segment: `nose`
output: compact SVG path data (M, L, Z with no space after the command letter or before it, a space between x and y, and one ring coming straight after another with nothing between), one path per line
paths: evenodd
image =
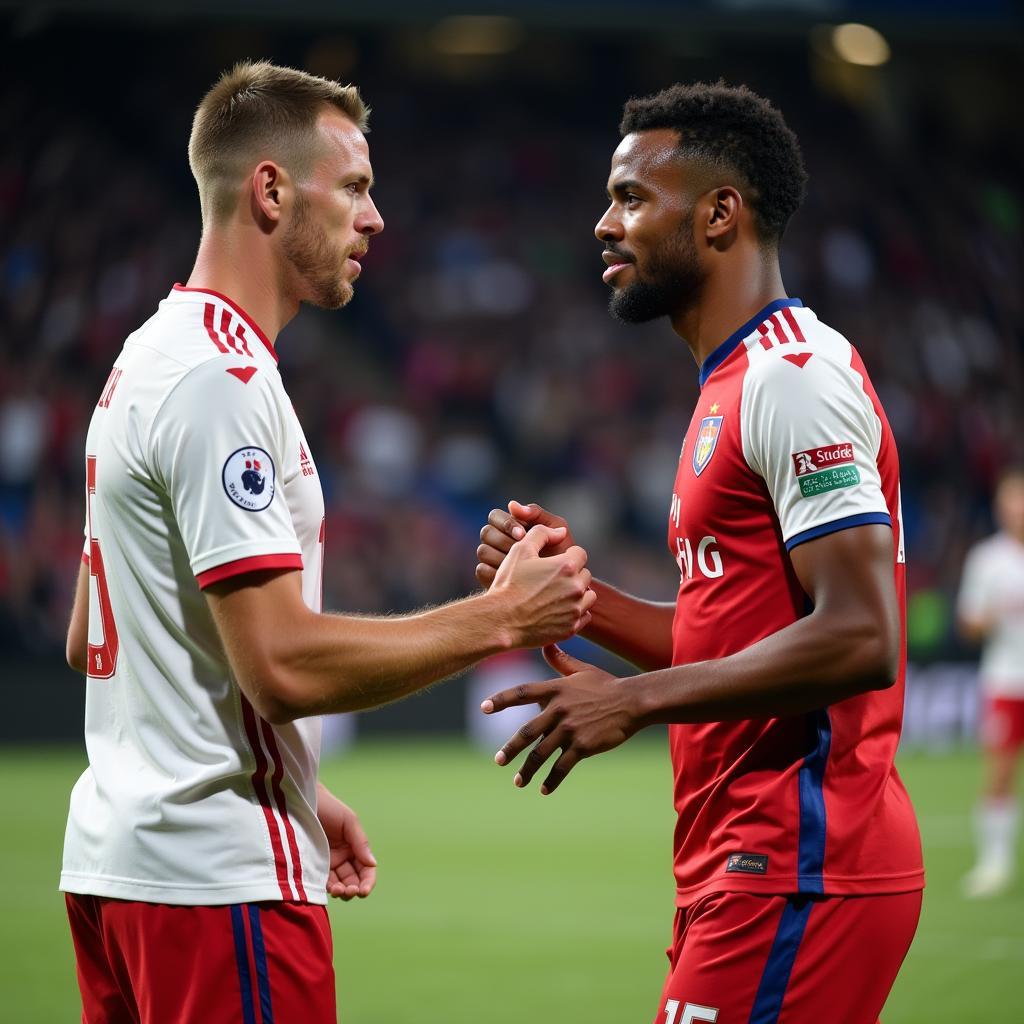
M378 234L384 229L384 223L371 196L367 193L365 206L356 224L356 229L362 234L368 237Z
M621 219L615 213L614 204L611 203L595 226L594 233L598 240L604 242L613 242L621 240L624 235Z

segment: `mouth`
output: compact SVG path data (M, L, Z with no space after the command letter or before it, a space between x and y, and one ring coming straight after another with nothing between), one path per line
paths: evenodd
M602 254L602 258L607 265L606 269L602 275L602 279L605 283L609 283L612 279L624 269L632 264L634 260L619 253L609 250L605 250Z
M349 269L354 271L355 277L361 273L361 260L366 254L368 248L364 247L348 254L345 262L352 265Z
M611 249L605 249L600 258L607 264L607 268L601 275L601 279L606 285L619 272L627 267L634 262L633 258L622 253L618 253Z

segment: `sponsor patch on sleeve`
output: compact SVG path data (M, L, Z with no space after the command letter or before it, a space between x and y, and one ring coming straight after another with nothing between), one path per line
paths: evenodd
M246 510L256 512L266 509L272 502L275 492L275 467L270 455L260 447L248 446L234 451L225 462L222 472L222 481L225 492L233 503Z
M860 474L855 465L854 446L849 442L841 442L791 454L795 475L798 480L802 496L806 498L837 489L853 486L860 483Z

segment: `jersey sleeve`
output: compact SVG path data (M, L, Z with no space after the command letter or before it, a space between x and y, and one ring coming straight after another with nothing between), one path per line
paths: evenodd
M265 569L302 568L301 547L277 475L282 471L286 426L269 377L260 372L245 384L227 372L216 359L191 370L163 403L153 424L150 443L153 475L166 489L176 529L180 532L193 573L202 587L242 573Z
M763 478L774 504L787 549L837 530L868 524L892 524L883 493L877 461L883 428L860 378L852 370L818 353L799 366L773 353L748 371L741 406L744 456L752 470Z
M970 621L985 621L991 613L991 589L988 584L990 574L986 565L986 548L977 545L969 553L965 562L957 599L957 613L960 618Z

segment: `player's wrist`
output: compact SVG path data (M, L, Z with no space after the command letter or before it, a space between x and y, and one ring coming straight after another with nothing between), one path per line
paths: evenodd
M479 621L485 624L485 642L494 648L486 651L484 656L501 653L516 649L525 645L522 626L516 621L514 604L503 590L493 588L468 600L477 606L472 610L481 612Z
M666 720L663 702L664 686L649 672L625 681L628 693L626 709L632 723L634 732L652 725L663 724Z

